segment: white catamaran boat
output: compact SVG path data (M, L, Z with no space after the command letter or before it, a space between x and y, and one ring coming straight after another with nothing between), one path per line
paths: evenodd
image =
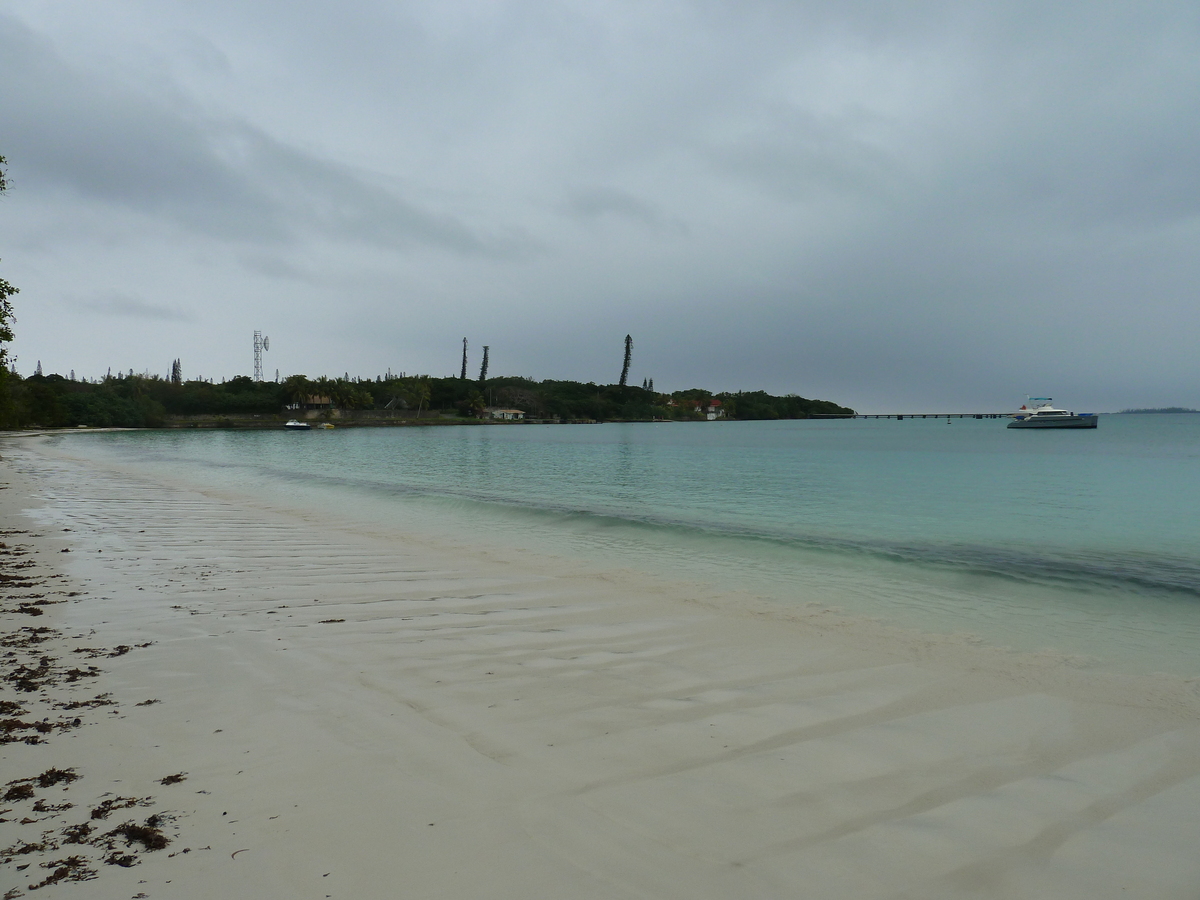
M1094 413L1077 413L1052 407L1052 398L1041 398L1029 397L1026 404L1013 414L1013 421L1007 424L1007 428L1096 428L1098 424L1098 416Z
M291 419L285 423L284 428L290 430L311 430L311 425L306 422L303 422L295 419Z

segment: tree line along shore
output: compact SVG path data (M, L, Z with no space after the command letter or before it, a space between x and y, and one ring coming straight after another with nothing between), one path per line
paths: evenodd
M0 427L140 427L269 425L295 416L340 420L346 424L398 424L468 422L490 418L497 409L519 410L527 422L579 422L729 419L740 420L797 419L854 412L831 401L807 399L793 394L775 396L763 391L714 392L698 389L661 393L647 387L505 377L476 380L452 377L308 378L298 374L279 381L256 381L244 375L220 382L121 373L96 380L80 380L55 374L23 377L9 370L0 388Z

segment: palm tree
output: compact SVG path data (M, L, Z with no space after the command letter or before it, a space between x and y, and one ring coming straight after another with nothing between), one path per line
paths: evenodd
M413 383L407 390L407 399L410 405L416 400L417 406L417 418L420 418L421 412L424 405L429 402L431 395L430 386L426 380L420 379Z
M289 376L284 380L283 384L286 395L294 404L302 404L305 398L313 393L313 387L305 375L299 374Z
M311 384L317 395L327 398L332 406L334 399L334 384L327 376L321 375Z
M476 390L470 393L467 398L467 402L472 413L478 416L486 407L486 402L484 397L480 391Z

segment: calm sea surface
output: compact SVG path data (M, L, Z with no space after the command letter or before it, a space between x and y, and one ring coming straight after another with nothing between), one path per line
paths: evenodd
M251 494L385 523L478 536L480 541L520 546L754 593L780 603L822 603L897 624L940 632L971 632L989 643L1027 650L1047 648L1094 657L1122 668L1200 675L1200 415L1103 415L1097 431L1008 431L1003 420L861 420L352 429L305 432L150 432L70 436L69 451L107 456Z

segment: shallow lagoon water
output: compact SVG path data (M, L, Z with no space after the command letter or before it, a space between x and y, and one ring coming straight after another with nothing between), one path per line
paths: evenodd
M1196 415L1103 416L1096 431L1009 431L1002 420L860 420L352 429L305 432L144 432L71 436L70 451L96 454L199 483L386 526L457 535L491 548L526 549L751 593L781 604L816 603L930 632L970 632L989 644L1086 656L1123 669L1200 675L1200 416Z

